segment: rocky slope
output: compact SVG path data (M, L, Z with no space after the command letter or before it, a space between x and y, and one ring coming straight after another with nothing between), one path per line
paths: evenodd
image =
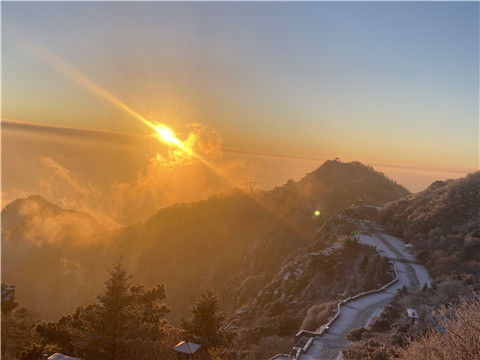
M233 317L230 328L251 344L261 342L262 338L270 336L292 337L299 328L314 331L329 320L338 299L344 298L382 286L394 278L393 269L386 258L381 258L372 247L363 245L354 240L354 235L360 231L359 223L343 212L334 216L319 230L316 241L313 245L291 256L269 283L262 288L255 297L240 307ZM237 296L241 297L243 288L239 288ZM278 350L273 349L267 357L275 354Z
M475 172L461 179L435 182L422 192L402 198L386 205L379 217L381 222L400 236L415 245L419 259L425 262L434 278L441 280L450 277L474 277L478 283L480 276L480 172Z

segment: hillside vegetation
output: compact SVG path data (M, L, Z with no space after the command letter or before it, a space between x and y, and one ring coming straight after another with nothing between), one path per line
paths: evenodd
M290 344L290 349L283 350L288 353L293 345L293 337L299 329L315 331L327 322L332 315L338 300L380 287L394 278L393 268L387 259L380 257L374 248L357 243L352 234L359 230L358 225L350 218L342 213L330 219L320 230L316 242L307 250L299 251L288 259L277 274L249 301L239 308L230 324L229 329L237 335L237 347L252 348L246 359L253 360L262 358L268 359L280 351L285 346L275 346L269 342L277 338L277 343ZM242 299L244 288L240 287L237 296Z
M474 297L468 300L464 298L457 304L451 308L441 307L435 314L437 326L429 328L425 333L416 339L408 343L408 346L400 351L400 360L416 360L420 359L429 360L446 360L457 359L474 360L480 358L480 329L477 324L480 324L480 297L477 293Z
M435 182L422 192L397 200L388 204L379 216L381 222L405 240L415 245L418 258L426 264L433 278L439 280L454 278L478 283L480 279L480 172L475 172L461 179Z
M427 265L432 275L432 287L411 294L404 288L368 329L355 329L348 335L354 344L343 351L345 360L396 359L421 358L420 354L446 359L455 358L476 359L476 345L466 347L467 352L463 351L455 334L461 334L462 340L474 343L477 335L472 327L478 316L479 265L480 233L480 172L452 181L436 182L424 191L411 195L404 188L362 164L329 161L297 182L292 181L271 190L248 193L235 191L192 203L178 204L160 210L144 222L109 232L90 215L72 210L64 210L37 196L17 200L2 210L3 262L3 279L16 285L19 303L39 312L40 318L53 318L62 313L60 320L42 323L33 337L31 331L22 336L24 323L31 327L35 317L30 311L16 310L10 313L13 335L10 356L36 338L49 345L51 350L69 352L88 358L95 356L96 344L90 342L102 323L102 295L95 304L95 294L102 293L107 266L122 259L136 281L146 286L134 287L124 310L129 314L157 312L154 317L161 319L161 329L153 331L148 316L135 326L145 333L140 337L126 328L124 336L129 339L128 351L141 354L147 340L152 352L169 358L171 345L185 336L211 344L215 359L257 360L289 349L299 328L315 330L329 319L337 300L386 284L394 277L390 264L372 248L355 242L353 234L359 231L355 218L378 219L398 235L413 244L419 260ZM206 303L195 303L192 309L216 309L211 314L217 326L207 332L195 318L179 320L187 315L199 293L205 288L213 289L219 296L203 292ZM416 308L421 318L413 326L405 313L408 307ZM383 208L351 206L360 199L370 205L386 204ZM33 346L27 354L35 354L48 348ZM107 338L101 347L113 346ZM165 339L158 337L158 331L168 335ZM152 286L158 296L150 297ZM169 308L159 302L165 299Z

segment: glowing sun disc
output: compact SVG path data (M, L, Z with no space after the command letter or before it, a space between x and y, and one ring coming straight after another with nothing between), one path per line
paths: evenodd
M167 143L172 143L178 145L180 142L173 133L174 132L167 127L162 125L157 125L156 128L157 134L159 135L160 139Z
M190 154L193 154L192 149L176 137L173 131L167 126L163 124L158 124L155 126L155 130L159 138L164 142L168 144L172 144L186 152Z

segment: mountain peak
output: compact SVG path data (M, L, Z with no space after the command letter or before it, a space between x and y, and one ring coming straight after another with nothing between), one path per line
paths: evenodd
M38 214L48 212L51 214L56 214L63 210L58 206L47 200L39 195L29 195L31 196L16 199L7 204L2 210L2 222L13 217L21 216L34 213Z
M309 173L298 182L299 186L309 189L321 189L322 197L325 198L331 191L335 191L337 194L335 201L339 201L338 193L344 194L345 202L339 202L339 208L349 206L346 202L352 199L361 198L371 204L380 204L408 195L409 191L406 188L385 176L384 174L375 170L371 167L363 164L357 161L349 162L342 162L336 159L326 161L317 169Z
M50 234L62 232L63 236L69 232L74 233L79 233L84 232L90 234L103 231L104 227L97 222L90 214L80 211L69 209L64 209L58 206L39 195L30 195L30 196L16 199L5 206L2 210L1 215L2 220L1 229L5 239L10 238L20 239L26 237L31 237L31 234L42 234L43 237L53 238L53 236L43 236L50 232ZM36 228L35 232L31 231Z
M371 167L364 164L358 161L347 162L343 162L339 160L335 159L325 161L322 165L312 172L305 176L319 176L323 177L328 176L343 177L347 175L355 176L364 175L369 175L380 176L387 179L384 174L379 172L375 170Z

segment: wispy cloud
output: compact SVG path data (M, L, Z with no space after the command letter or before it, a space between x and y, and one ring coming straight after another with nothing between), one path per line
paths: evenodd
M149 136L130 134L99 130L68 127L25 122L7 119L3 119L2 124L2 128L29 132L87 139L91 141L96 141L120 143L133 143L148 140ZM198 142L197 146L201 148L201 151L207 153L212 152L209 149L215 141L217 146L220 145L223 154L231 154L240 155L248 157L250 156L281 159L305 161L319 163L321 163L329 159L322 157L314 157L256 151L234 148L224 145L219 133L215 132L210 129L207 136L205 132L197 131L204 126L200 124L192 124L187 126L199 136L203 136L202 141ZM457 174L462 175L479 169L448 168L432 166L413 166L405 164L401 164L380 162L373 161L368 163L373 166L377 167L428 172L439 172ZM341 159L348 161L359 160L357 159Z
M34 123L8 119L2 119L2 130L20 131L42 135L50 135L64 137L68 137L93 141L119 143L132 143L147 139L149 137L147 136L123 133L108 131L92 129L70 127L54 125L50 124Z

